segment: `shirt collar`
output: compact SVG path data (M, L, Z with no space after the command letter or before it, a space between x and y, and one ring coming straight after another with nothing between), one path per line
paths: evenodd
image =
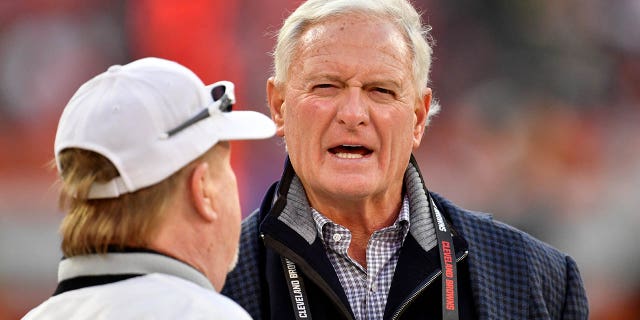
M397 218L394 222L392 226L396 228L401 232L403 242L410 228L410 208L408 196L404 194L401 208ZM328 236L333 236L324 233L328 232L324 225L331 224L338 225L330 219L312 207L311 209L317 232L323 240Z
M103 275L164 273L188 280L208 289L215 289L206 276L191 266L183 262L168 256L157 253L149 252L111 252L104 254L94 254L78 256L63 259L59 264L58 273L58 280L59 282L73 278L85 276L98 276Z

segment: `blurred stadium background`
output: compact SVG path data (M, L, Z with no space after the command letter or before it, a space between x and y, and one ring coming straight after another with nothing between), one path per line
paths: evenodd
M431 26L436 43L431 87L444 108L427 131L423 145L416 153L430 188L468 208L493 213L496 218L512 224L571 254L578 261L588 293L592 319L640 319L640 118L640 0L575 0L553 1L525 0L414 0ZM265 103L265 81L270 73L270 51L274 43L272 35L287 12L295 7L299 0L239 1L204 0L178 1L0 0L0 319L17 319L51 294L55 286L57 265L60 255L57 227L63 216L56 204L55 173L50 167L56 124L65 104L80 84L113 64L123 64L146 55L173 59L191 68L208 83L225 78L237 83L238 108L268 112ZM256 208L265 188L279 176L284 156L283 142L275 138L264 142L234 143L234 166L238 173L244 214Z

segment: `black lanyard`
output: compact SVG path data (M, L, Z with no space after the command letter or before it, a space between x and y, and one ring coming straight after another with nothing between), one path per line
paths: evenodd
M312 319L303 279L298 274L296 265L292 261L282 256L282 263L289 290L293 308L296 319Z
M458 313L457 270L455 256L455 252L451 234L441 214L433 203L433 201L429 193L427 193L432 218L434 222L440 257L442 274L442 320L456 320L459 318Z
M427 196L436 234L440 257L442 274L442 320L458 320L458 307L457 272L455 253L452 236L441 214L433 203L434 202L427 190ZM288 287L295 316L297 320L306 319L311 319L310 307L303 280L298 274L296 265L287 258L282 257L283 268Z

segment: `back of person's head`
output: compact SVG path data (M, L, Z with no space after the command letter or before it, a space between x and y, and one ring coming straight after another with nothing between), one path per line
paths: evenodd
M158 58L144 58L122 66L116 65L81 86L65 107L58 126L55 143L55 160L61 179L60 205L67 213L61 226L63 253L67 256L106 252L109 247L145 247L162 221L165 207L173 198L193 163L207 156L218 141L267 138L274 134L274 125L268 117L254 111L230 111L235 99L232 83L223 81L207 86L191 71L178 63Z
M286 82L289 76L289 69L294 58L300 38L307 28L329 18L341 15L359 13L388 20L397 25L400 32L405 36L405 40L412 55L414 84L418 93L423 96L428 85L432 51L429 33L430 27L423 25L419 12L406 0L308 0L300 5L284 22L279 32L276 45L273 53L274 57L274 78L277 84ZM436 104L429 111L430 117L440 111Z

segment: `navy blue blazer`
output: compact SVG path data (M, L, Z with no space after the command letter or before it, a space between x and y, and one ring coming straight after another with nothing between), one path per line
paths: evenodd
M588 306L585 292L576 263L571 257L519 230L495 220L489 215L461 209L435 193L430 193L440 210L467 247L464 269L468 274L474 309L471 313L479 319L588 319ZM308 268L319 270L321 265L327 265L326 256L318 253L310 219L304 190L296 191L288 186L297 183L295 173L287 160L284 174L278 185L272 187L265 197L261 209L243 220L239 260L236 269L229 274L222 292L237 302L251 314L254 319L266 319L282 312L288 316L292 308L288 303L288 294L282 269L276 265L268 247L264 243L273 235L279 237L289 248L282 248L283 252L301 252L299 257L313 250L313 255L307 255ZM405 177L405 188L412 194L411 211L421 208L427 191L413 156ZM325 286L331 287L339 294L332 300L320 300L325 309L336 308L348 317L350 310L334 273L318 271ZM413 235L426 249L425 240L418 233ZM314 298L310 298L312 310L319 307L314 305ZM394 282L401 276L395 274ZM414 219L412 215L411 220L413 230Z

